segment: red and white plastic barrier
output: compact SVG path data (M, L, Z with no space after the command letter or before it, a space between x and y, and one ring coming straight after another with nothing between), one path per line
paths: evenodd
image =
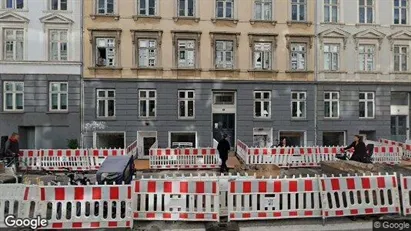
M402 214L403 216L407 216L411 214L411 176L403 176L401 173L400 178L401 185L402 201Z
M187 179L181 178L179 179L142 179L133 181L134 211L134 219L139 220L157 220L190 221L219 221L219 185L217 180L203 179Z
M137 154L137 148L138 144L137 140L136 140L127 147L126 151L128 155L131 155L135 157Z
M249 148L245 143L240 140L237 140L236 151L236 152L238 156L243 162L243 163L248 164L249 159L248 158Z
M290 157L294 154L294 148L284 148L278 147L276 148L249 148L248 161L247 163L252 164L274 164L280 167L287 167L289 164Z
M330 217L338 217L364 215L383 214L399 214L400 210L399 194L396 174L391 175L381 175L361 176L357 175L353 176L337 176L328 177L324 176L320 178L321 186L321 190L323 215L323 219Z
M149 165L151 169L209 169L218 168L220 161L219 157L215 148L196 148L174 149L166 148L168 149L150 149L149 160Z
M229 221L248 220L267 220L274 219L297 218L321 217L321 204L319 187L317 178L313 177L305 178L262 179L248 180L238 179L229 183L228 209L229 211Z
M63 170L67 168L71 170L78 171L84 171L89 170L89 166L88 151L87 149L47 149L43 150L40 150L40 165L42 169L53 171Z
M89 162L90 170L97 170L99 169L101 165L108 156L120 156L127 155L126 150L124 149L90 149L89 152Z
M390 140L386 139L379 139L379 142L384 144L389 145L400 147L403 149L403 153L402 157L407 160L411 159L411 144L404 143Z
M400 163L403 155L403 150L401 147L397 146L377 146L379 147L374 147L373 160L374 163L381 163L392 164L392 165Z
M19 160L20 164L19 165L20 169L25 170L39 170L41 167L41 161L40 154L40 150L27 149L25 150L20 150L19 156Z

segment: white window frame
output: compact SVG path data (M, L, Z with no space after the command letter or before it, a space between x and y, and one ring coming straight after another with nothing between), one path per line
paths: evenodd
M171 142L171 137L173 133L176 134L174 133L187 134L195 134L195 142L194 147L198 147L198 136L197 131L169 131L168 134L168 147L171 147L172 143Z
M254 98L253 109L254 107L253 114L255 119L271 119L271 104L272 106L271 99L271 95L272 97L271 91L254 91L253 94ZM260 116L257 116L256 113L256 109L255 104L258 103L260 104ZM268 105L267 116L264 116L264 105L267 101L268 103ZM261 98L257 98L256 94L260 94ZM268 99L263 96L266 94L268 94Z
M139 117L142 118L155 118L157 115L156 110L157 112L157 90L151 89L142 89L138 91L138 95L139 99L138 98L139 108ZM151 101L154 100L154 116L150 116L149 109L149 102ZM139 104L143 101L145 102L146 112L147 113L146 115L142 115L142 111L141 104ZM149 94L150 92L154 92L155 94L155 96L154 97L150 97ZM145 97L141 97L141 93L143 92L147 93Z
M24 87L24 82L20 81L4 81L3 84L3 110L7 112L20 112L24 111ZM16 98L17 93L22 95L22 109L17 109ZM6 95L8 94L12 94L12 109L7 109L7 99ZM7 85L10 84L12 85L12 91L6 90L6 85ZM23 90L16 90L16 86L17 84L21 84Z
M396 25L407 25L409 20L409 4L410 4L409 0L406 0L406 6L403 6L401 0L394 0L393 3L393 24ZM405 14L406 20L404 24L403 22L402 24L401 19L403 15L402 10L405 9ZM396 12L398 9L398 23L395 23L395 18ZM398 6L395 6L395 1L398 1Z
M49 111L68 111L68 89L68 82L50 82L49 87ZM61 98L62 95L66 95L66 109L62 109ZM54 95L57 94L57 109L53 109L53 98L52 96ZM53 90L53 86L54 84L58 84L58 90L54 91ZM61 90L61 85L64 84L66 85L66 90L64 91Z
M323 46L324 66L324 70L329 71L336 71L340 70L340 53L341 49L340 48L340 44L331 43L327 43ZM332 51L331 47L332 48L333 48L335 47L337 48L337 52ZM327 68L327 60L329 61L328 66Z
M153 38L141 38L137 40L138 42L137 48L138 50L138 64L137 62L138 67L147 68L153 68L158 66L158 44L157 39ZM142 64L142 59L141 52L144 50L146 53L145 61L146 65ZM146 47L142 47L141 44L142 41L147 41L145 42L149 45ZM154 56L149 55L154 53ZM154 46L151 45L154 44Z
M70 0L48 0L49 4L49 10L52 11L67 11L68 9L68 7ZM57 9L52 9L53 3L53 1L57 1ZM62 1L65 1L66 3L66 9L64 10L62 10Z
M306 116L307 102L307 93L303 91L292 91L291 94L291 118L294 119L305 119L307 115ZM294 116L293 113L293 107L294 103L297 103L297 113L299 110L302 114L302 116ZM301 104L304 104L304 111L301 110ZM297 99L294 99L294 95L298 96L297 97Z
M295 71L306 71L307 69L307 43L297 42L292 42L290 45L290 70ZM302 45L303 45L304 49L305 47L304 51L300 51L300 50L293 51L293 47L296 46L298 47ZM293 67L293 56L296 55L296 65L297 63L295 70ZM304 61L304 68L298 68L301 61ZM300 55L303 54L304 56L303 60L301 60L299 55Z
M17 8L17 1L19 0L12 0L12 7L8 8L7 5L7 0L3 0L2 8L8 10L22 10L26 9L27 2L25 1L27 0L21 0L23 3L23 7L21 8Z
M410 51L409 46L405 45L394 45L393 50L394 58L393 63L394 61L394 64L393 68L395 72L407 72L409 69L409 53ZM402 63L404 60L405 58L406 67L404 70L402 67ZM396 69L396 57L398 57L398 69ZM406 52L404 54L402 51L403 48L406 48ZM399 52L396 51L396 49L397 47Z
M359 103L364 103L365 105L365 113L364 117L359 116L359 118L364 119L374 119L375 117L375 92L359 92ZM371 102L372 102L372 110L373 116L369 116L368 113L368 103ZM372 99L370 99L368 98L368 94L372 94ZM364 99L361 99L361 94L364 94Z
M364 71L362 72L371 71L375 71L376 65L376 45L372 44L360 44L358 47L358 57L359 71ZM372 68L370 69L369 70L368 65L371 60L372 62ZM373 52L369 52L368 53L367 48L372 48ZM372 57L367 57L370 55L372 55ZM361 68L361 63L363 66L363 68Z
M184 15L181 15L180 12L180 0L176 0L177 2L177 16L180 17L196 17L197 4L197 0L184 0ZM192 1L193 3L193 15L189 15L188 7L189 5L189 1Z
M254 20L267 21L272 21L273 19L273 0L254 0L254 4L253 15ZM259 19L257 16L257 9L258 5L261 5L261 16ZM266 15L265 12L268 11L269 13L269 17L266 18L265 15Z
M96 14L99 15L114 15L116 11L116 0L94 0L96 1L95 5L96 3ZM113 12L108 12L108 1L113 1ZM99 3L100 1L104 1L104 8L100 8L104 10L104 12L100 13Z
M234 45L235 45L235 41L231 40L215 40L215 68L218 69L233 69L234 67L234 59L235 55L234 54L235 50ZM227 60L228 54L231 53L231 66L230 64ZM217 50L218 48L218 43L221 43L222 45L222 50ZM219 61L218 58L218 53L222 54L221 55L222 61ZM230 42L231 44L231 50L229 50L228 51L227 46Z
M338 119L340 116L340 93L335 91L326 91L328 92L324 92L324 118L331 119ZM329 109L329 115L331 116L326 116L325 111L325 103L327 103L327 102L330 104ZM333 102L337 102L337 116L333 115ZM332 97L334 93L335 94L337 95L337 99L333 99ZM329 99L326 99L326 95L329 94Z
M97 89L96 93L97 103L96 110L97 108L96 115L97 113L97 118L115 118L116 116L116 90L114 89ZM99 101L103 101L105 105L105 109L104 114L103 116L99 115ZM113 116L109 116L109 101L113 101ZM105 97L101 97L99 96L99 92L103 92L105 93ZM114 92L114 96L112 97L108 96L108 92Z
M358 0L358 22L362 24L372 24L376 22L376 8L375 10L376 5L376 1L374 0L372 0L372 5L368 5L368 1L367 0ZM368 22L368 16L367 12L368 8L371 8L372 10L372 21L370 22ZM361 16L360 14L361 8L364 8L364 19L362 23L361 21ZM361 1L364 1L364 5L360 5L361 3Z
M196 53L196 49L197 41L193 39L178 39L177 42L177 48L176 46L177 52L177 67L180 68L195 68L196 66L196 58L197 54ZM184 52L184 59L180 59L180 52ZM191 64L189 57L191 52L192 57ZM191 43L192 47L189 46Z
M272 50L273 50L272 42L264 41L255 41L253 44L253 69L260 70L272 70L272 60L273 54ZM260 65L257 65L257 55L260 54L261 60ZM268 67L265 61L268 55ZM257 45L261 45L260 46L258 46L262 48L258 49ZM265 50L268 48L269 46L269 50Z
M158 1L160 0L137 0L137 15L141 16L145 16L150 17L159 15L158 14ZM154 14L150 14L149 12L150 7L149 6L150 1L154 1ZM145 7L144 9L146 13L145 14L141 13L141 10L144 8L141 8L141 3L144 2L145 2Z
M69 31L66 29L50 29L49 31L48 29L49 45L49 61L68 61L69 57ZM53 42L57 44L57 59L53 59L53 55L52 46ZM53 41L52 38L52 32L57 32L58 34L58 39L57 41ZM65 43L66 50L65 59L63 57L65 56L62 56L62 45L63 47ZM64 39L61 39L63 33L66 33L66 37L64 41Z
M337 3L333 3L334 0L322 0L324 5L323 10L323 22L328 23L338 23L340 19L339 20L340 6L340 0L335 0L336 2ZM333 16L334 8L337 12L336 13L337 17L335 21L333 20ZM328 8L328 19L330 20L326 20L326 8Z
M117 55L118 50L116 44L116 38L112 37L96 37L95 40L95 50L96 54L95 59L95 66L100 67L116 67L117 65ZM98 48L100 47L99 45L99 41L105 41L106 45L107 46L100 46L106 49L106 59L104 60L104 64L100 64L98 60L99 58L99 52ZM113 55L110 55L111 58L109 59L109 52L113 52ZM112 49L112 51L109 50Z
M218 19L234 19L234 13L235 3L236 5L235 0L215 0L215 17ZM221 16L218 15L218 4L221 2L223 5L223 15ZM231 3L231 17L228 17L227 14L227 3Z
M195 117L195 90L179 90L178 93L178 118L181 119L194 119ZM188 116L189 108L189 102L192 101L193 103L193 114L192 116ZM181 112L180 103L183 102L184 102L184 112L185 116L181 116ZM184 96L186 97L182 98L180 97L180 93L181 93L184 92ZM191 98L188 97L189 92L190 93L192 93L193 97Z
M4 28L2 32L3 40L3 45L2 43L3 49L3 60L12 61L20 61L25 60L25 48L26 44L25 37L26 34L24 29L22 28ZM13 58L11 59L6 59L7 55L6 56L7 50L7 45L10 41L12 43L13 51ZM21 58L21 59L17 57L19 56L17 53L17 45L18 43L22 43ZM12 31L13 33L13 39L11 40L7 40L6 32L8 31ZM17 37L17 32L19 31L23 33L23 36L22 40L18 40Z
M306 22L307 20L307 0L292 0L290 1L291 7L291 13L290 11L291 17L291 21L300 22ZM297 18L295 19L293 18L293 14L292 14L294 5L295 6L297 7ZM300 5L303 5L304 7L303 14L304 18L302 19L300 19L301 13Z

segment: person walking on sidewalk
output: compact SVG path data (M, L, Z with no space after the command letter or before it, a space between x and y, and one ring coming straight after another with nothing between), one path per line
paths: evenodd
M15 160L16 170L17 171L19 167L18 164L18 158L20 149L19 148L19 136L17 133L13 133L8 140L8 144L7 144L5 153L7 158L10 158Z
M226 164L226 162L228 159L228 153L230 149L230 145L227 139L227 134L223 134L223 139L219 141L217 148L221 161L221 166L220 171L221 173L228 172L228 168Z

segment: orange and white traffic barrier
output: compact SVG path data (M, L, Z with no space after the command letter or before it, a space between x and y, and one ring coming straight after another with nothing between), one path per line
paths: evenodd
M85 171L89 170L89 165L88 150L84 149L43 149L45 150L40 150L41 164L40 163L41 168L52 171L68 169L76 171Z
M294 148L288 147L279 147L275 148L249 148L248 160L247 164L274 164L280 167L288 167L289 163L290 155L291 157L294 153Z
M137 140L135 141L127 147L126 151L128 155L131 155L135 157L137 154L137 142L138 144Z
M126 150L124 149L91 149L88 151L89 155L89 166L90 170L98 170L106 158L106 157L111 156L120 156L127 155Z
M132 204L131 185L78 185L52 186L39 186L40 193L39 206L39 215L48 220L48 226L41 229L83 229L106 228L131 228L133 224L132 219Z
M229 183L228 205L229 217L229 221L250 220L263 220L295 218L321 217L321 204L319 187L317 178L313 177L305 178L259 179L252 180L244 179L237 179Z
M297 147L296 150L298 154L299 155L294 155L290 158L289 165L292 167L317 167L319 164L318 156L315 147Z
M247 157L249 152L249 148L245 143L240 140L237 140L236 151L237 154L240 158L245 164L250 164L246 161L248 161L248 159Z
M401 185L402 201L402 214L403 216L407 216L411 214L411 176L403 176L401 173L400 178Z
M346 176L333 176L329 177L325 176L320 177L321 187L322 206L323 212L323 219L330 217L338 217L364 215L383 214L399 214L400 210L399 194L396 174L388 175L374 175L368 176L364 175Z
M392 165L400 163L403 155L403 150L401 147L397 146L376 146L378 147L374 147L374 151L372 156L374 164L375 163L381 163L392 164Z
M196 148L174 149L166 148L168 149L150 149L149 158L149 165L151 169L207 169L218 168L220 161L219 157L215 148Z
M20 164L19 163L19 168L23 170L39 170L41 165L40 150L26 149L24 150L20 150L19 156L19 160Z
M142 179L133 181L134 210L134 220L157 220L190 221L219 221L219 185L217 180L184 178L176 179Z

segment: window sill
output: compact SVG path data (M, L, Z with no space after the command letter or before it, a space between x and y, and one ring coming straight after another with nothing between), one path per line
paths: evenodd
M70 10L71 11L67 10L44 10L43 13L63 13L70 14L74 12Z
M409 28L411 26L408 24L393 24L391 25L390 26L391 30L392 29L396 27L405 27Z
M232 22L233 24L237 24L239 20L238 19L226 18L213 18L210 20L214 23L216 23L220 21L222 22L226 21L227 22Z
M69 114L69 111L49 111L47 112L45 113L47 114Z
M200 18L198 17L182 17L178 16L180 17L173 17L173 19L176 23L177 22L180 20L185 20L194 21L198 23L200 20Z
M298 73L314 73L314 71L306 70L288 70L284 72L287 73L291 73L289 74Z
M195 120L195 117L191 117L187 118L183 117L178 117L178 120L186 121L190 121Z
M154 16L140 15L134 15L132 16L134 21L136 21L140 19L150 19L159 20L163 17L155 15Z
M354 72L354 74L382 74L382 72L378 71L358 71Z
M345 23L335 22L320 22L320 25L345 25Z
M341 120L341 118L339 117L332 118L326 117L324 117L324 120L331 120L329 121L336 120Z
M380 26L380 24L372 23L356 23L355 25L356 27L367 26L371 26L375 27Z
M1 12L7 11L16 12L29 12L29 10L27 9L19 9L7 8L4 8L0 9Z
M373 117L365 117L363 118L359 117L359 120L374 120L377 118Z
M248 72L253 72L268 73L277 73L280 71L278 70L268 70L254 69L249 69Z
M186 68L180 67L182 68L178 67L174 67L176 68L171 68L172 71L202 71L202 69L200 68Z
M219 72L219 71L222 72L240 72L240 69L230 69L216 68L212 68L214 69L210 69L210 71Z
M88 67L88 69L93 70L114 70L112 71L117 70L121 70L124 68L120 67Z
M290 26L294 25L292 24L296 25L300 24L304 24L308 27L312 25L313 23L310 21L294 21L290 20L292 21L287 21L287 25Z
M2 111L1 114L23 114L26 112L24 111Z
M115 20L119 20L120 16L121 15L115 14L92 14L90 15L91 19L95 20L95 19L100 17L109 18L113 18Z
M331 73L338 74L346 74L349 72L345 71L336 71L322 70L324 71L320 71L320 73L328 73L333 74Z
M114 121L118 119L115 117L96 117L97 120L102 121Z
M269 121L273 118L270 117L253 117L254 121Z
M389 72L389 74L393 74L404 75L410 75L411 73L411 71L392 71L394 72Z
M250 19L250 23L251 25L258 24L272 24L274 27L277 23L277 21L273 20L262 20L252 19L251 21Z
M132 67L131 70L140 71L138 70L145 71L163 71L163 68L161 67Z

